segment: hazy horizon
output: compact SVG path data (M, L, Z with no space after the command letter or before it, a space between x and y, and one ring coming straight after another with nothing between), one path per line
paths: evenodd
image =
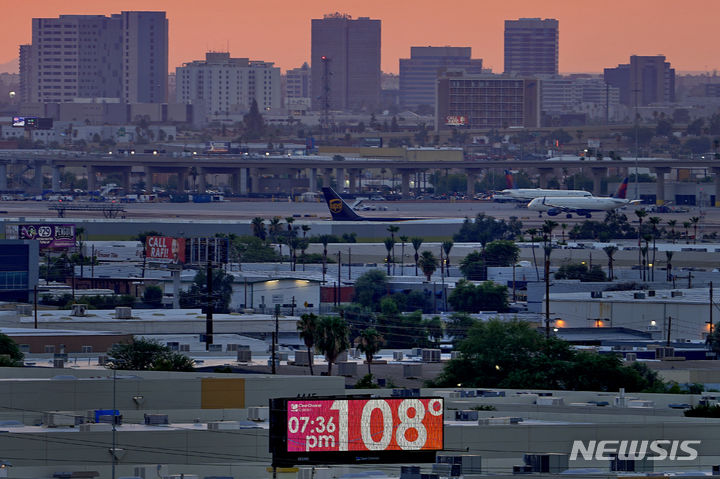
M437 2L398 0L394 1L368 0L360 6L354 1L307 0L300 5L283 0L251 1L237 3L232 0L216 0L211 11L202 4L186 0L108 0L101 2L75 0L62 4L53 0L17 3L3 14L3 26L0 30L0 68L17 60L19 44L31 43L31 19L35 17L56 17L61 14L111 14L126 10L162 10L167 12L170 27L169 68L171 72L186 62L203 59L206 51L230 51L232 56L275 62L283 71L300 66L310 59L310 20L335 11L382 20L382 71L397 74L399 58L409 58L411 46L472 46L474 58L482 58L485 66L500 74L503 70L503 42L504 20L525 17L557 18L560 30L559 69L561 73L600 73L605 68L628 62L631 55L665 55L677 72L699 74L720 69L720 59L714 49L715 13L720 13L720 4L712 0L696 0L684 3L671 0L635 0L631 2L612 0L597 4L575 0L508 0L500 4L467 0L458 0L446 9L439 9Z

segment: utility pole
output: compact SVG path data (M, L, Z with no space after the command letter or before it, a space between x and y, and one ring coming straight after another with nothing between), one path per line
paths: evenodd
M341 253L342 252L338 251L338 267L337 276L338 280L337 281L337 292L338 290L337 299L337 305L339 306L341 302Z
M671 335L671 331L672 317L670 316L668 316L668 322L667 335L666 346L670 347Z
M206 347L206 351L209 351L210 345L213 344L213 282L212 278L213 276L212 263L209 257L208 259L207 266L207 298L206 321L206 333L205 337Z
M278 344L279 328L279 324L280 304L276 304L274 313L275 319L275 329L272 335L272 342L271 349L272 347L271 356L271 373L276 375L277 354Z
M444 264L445 260L443 254L443 249L441 245L440 257L441 267L441 284L442 288L443 306L443 311L447 311L447 307L445 295L445 284L444 280L445 276L444 271Z
M349 280L353 279L351 277L351 249L349 246L348 251L348 280Z
M38 329L38 287L35 283L34 290L34 329Z
M550 339L550 305L549 300L550 284L549 280L550 264L549 256L548 252L546 252L544 272L545 278L545 327L546 339Z
M708 327L708 331L709 335L712 335L713 331L713 285L712 281L710 282L709 283L709 312Z

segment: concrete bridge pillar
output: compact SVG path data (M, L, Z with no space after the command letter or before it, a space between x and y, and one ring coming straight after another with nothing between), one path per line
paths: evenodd
M147 166L143 166L144 175L144 179L145 187L148 192L152 192L153 184L153 173L151 168Z
M261 174L260 169L256 168L252 168L249 171L250 178L249 176L248 187L249 193L257 193L261 192L260 178Z
M720 168L712 168L712 172L714 173L715 187L715 207L720 207Z
M341 195L345 186L345 172L344 168L342 168L338 167L337 169L336 167L336 183L339 195L340 193Z
M121 185L124 189L125 194L129 194L131 191L131 181L130 183L131 175L131 167L127 167L129 168L124 168L121 173L122 173L122 185Z
M86 168L87 179L88 187L88 191L97 191L97 179L95 167L92 165L88 165Z
M602 187L602 178L607 176L607 168L603 167L591 167L591 171L593 182L593 192L592 190L593 195L598 196L603 194Z
M34 193L42 193L43 187L42 161L36 161L33 163L34 169L34 174L32 182L32 189Z
M60 181L61 179L61 170L59 166L52 166L52 173L51 188L53 192L57 192L60 191L61 187Z
M323 178L323 182L322 186L325 187L331 187L331 179L332 169L328 168L324 168L322 172Z
M240 195L247 196L248 192L248 168L240 168L236 174L238 178L238 187L235 191L235 193Z
M475 185L478 176L481 172L481 170L475 169L467 169L465 170L467 177L467 187L466 185L467 196L470 197L474 196L476 194Z
M403 199L410 199L410 178L411 170L400 170L401 178L401 195Z
M7 165L4 163L0 163L0 190L7 190L8 188L7 175Z
M177 190L179 193L183 193L186 191L188 183L189 169L185 168L178 171L177 178Z
M207 189L206 174L205 169L201 167L198 168L198 193L203 194L201 193L206 193Z
M656 183L656 205L663 205L665 201L665 174L670 173L672 169L669 167L655 167L654 170L657 176Z
M554 168L538 168L539 174L539 188L547 188L548 186L549 179L554 176Z
M351 194L356 194L358 191L358 170L353 168L348 170L349 182L349 189Z
M317 168L309 168L308 171L308 191L311 192L316 192L317 190Z

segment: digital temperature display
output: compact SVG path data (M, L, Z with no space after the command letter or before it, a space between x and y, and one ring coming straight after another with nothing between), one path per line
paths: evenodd
M406 399L373 399L287 400L287 452L295 453L328 452L432 451L443 450L443 398L408 398Z

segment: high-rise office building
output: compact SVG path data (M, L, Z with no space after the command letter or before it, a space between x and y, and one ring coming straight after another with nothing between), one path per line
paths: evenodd
M522 18L516 20L506 20L504 35L504 73L515 73L520 75L557 74L558 70L559 38L558 23L556 19Z
M247 58L231 58L228 52L208 52L205 61L195 61L176 68L176 99L180 103L203 105L206 116L220 115L245 112L249 110L254 99L260 111L279 110L281 105L280 70L273 63L260 61L251 61Z
M411 58L399 60L399 85L400 105L404 108L415 108L421 105L428 105L434 109L438 76L448 69L463 69L469 74L482 74L482 59L471 59L471 47L411 47Z
M300 107L306 109L310 107L311 89L311 70L309 64L305 63L300 67L286 71L286 81L285 90L286 106L290 109L294 109Z
M380 96L381 21L363 17L352 19L349 15L339 14L330 14L321 19L312 19L311 67L312 71L312 108L321 111L327 101L330 110L351 110L372 109L378 105Z
M20 79L19 98L21 103L25 103L30 101L32 89L30 82L33 80L32 70L33 64L31 59L32 55L32 44L19 45L19 61Z
M606 83L620 89L620 100L624 105L632 107L637 106L646 106L653 103L671 103L675 101L675 71L663 55L649 56L632 55L629 64L621 64L614 68L608 68L604 70L604 76Z
M138 11L126 11L119 15L122 21L123 63L123 99L128 103L162 103L167 101L168 45L168 21L164 12Z
M486 74L476 75L467 75L463 70L449 71L438 79L436 118L436 130L446 130L459 127L475 129L521 127L540 127L540 81L534 78L519 78L511 76Z
M164 12L123 12L109 17L98 15L62 15L57 18L33 18L32 23L32 44L21 46L20 67L22 84L27 86L27 101L44 103L69 102L77 98L117 98L129 103L142 102L165 102L167 94L167 69L168 27Z

